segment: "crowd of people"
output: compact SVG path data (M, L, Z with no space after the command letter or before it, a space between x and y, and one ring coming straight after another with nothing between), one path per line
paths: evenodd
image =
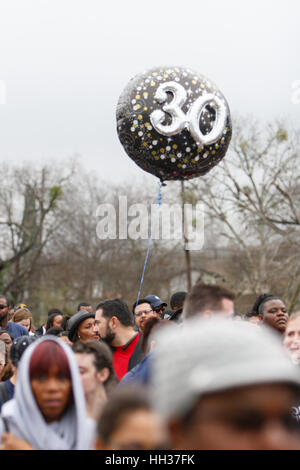
M76 450L80 449L121 450L268 449L300 449L300 311L289 315L283 300L272 294L260 294L250 312L236 312L234 293L220 286L198 283L188 292L175 292L170 299L170 306L156 295L148 295L133 304L132 309L121 299L102 300L95 306L82 301L73 315L67 316L58 308L50 309L46 323L34 329L32 311L23 303L13 306L5 295L0 295L0 448L4 450Z

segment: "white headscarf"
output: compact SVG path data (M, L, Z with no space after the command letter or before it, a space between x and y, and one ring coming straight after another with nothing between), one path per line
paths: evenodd
M41 338L29 346L24 353L21 359L18 370L18 378L16 386L14 398L3 405L1 415L8 422L9 431L17 437L25 440L37 450L68 450L89 449L91 443L93 430L91 428L90 422L86 418L84 394L77 364L73 353L69 346L54 336L49 335ZM55 342L62 348L67 357L71 375L71 379L73 398L73 403L64 414L59 421L47 424L37 404L30 384L29 369L30 361L33 353L38 345L47 340ZM4 431L2 422L1 424L2 432Z

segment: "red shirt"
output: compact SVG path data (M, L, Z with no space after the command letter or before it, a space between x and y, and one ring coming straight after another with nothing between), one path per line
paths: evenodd
M128 343L122 346L116 347L114 348L113 357L113 367L117 376L120 381L124 375L128 372L129 361L131 356L132 355L139 340L140 336L139 331Z

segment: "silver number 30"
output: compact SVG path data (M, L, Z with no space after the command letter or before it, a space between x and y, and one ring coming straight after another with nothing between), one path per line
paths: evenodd
M197 144L201 146L213 144L219 140L223 134L227 119L227 109L224 103L216 96L210 93L199 97L191 106L187 114L184 113L181 108L187 99L187 93L183 86L175 82L166 82L160 85L157 90L154 97L159 103L165 103L167 100L167 92L173 93L173 101L162 106L163 110L156 110L151 113L150 118L153 127L161 134L167 136L172 136L181 132L184 128L188 129L191 135ZM213 128L208 134L204 135L201 131L199 125L200 116L204 108L208 103L216 110L216 119ZM172 116L172 123L169 125L162 124L165 118L165 112Z

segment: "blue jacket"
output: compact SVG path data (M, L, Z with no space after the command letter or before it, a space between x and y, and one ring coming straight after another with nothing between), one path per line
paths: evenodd
M29 335L28 331L24 326L14 322L8 322L8 326L7 329L9 333L11 333L15 340L18 337L26 335Z
M151 367L152 357L152 353L148 353L141 361L141 362L128 372L122 379L119 385L127 384L138 383L142 385L148 385L150 380Z

